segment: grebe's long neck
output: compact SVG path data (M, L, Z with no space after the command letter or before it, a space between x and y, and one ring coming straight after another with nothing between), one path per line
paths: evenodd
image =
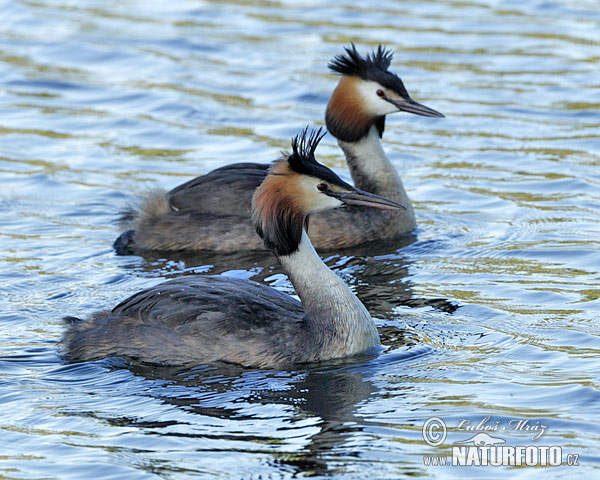
M355 186L363 190L386 197L410 208L410 203L398 173L387 157L382 147L377 127L373 125L369 130L367 135L354 142L348 142L337 140L345 155Z
M304 229L298 250L292 254L278 257L293 284L304 308L309 329L313 331L316 338L323 339L323 348L334 358L362 352L379 344L379 336L369 313L365 307L342 280L324 264L315 251Z

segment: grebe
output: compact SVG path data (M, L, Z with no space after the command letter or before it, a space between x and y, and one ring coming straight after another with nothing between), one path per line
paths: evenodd
M329 101L325 117L328 130L336 138L345 155L355 185L359 188L397 201L407 208L402 211L378 211L353 208L316 214L312 216L308 232L316 249L325 249L349 247L375 240L400 238L414 229L415 221L413 210L398 173L383 151L380 140L384 131L385 115L401 111L432 117L444 117L440 113L412 100L399 77L388 70L392 59L392 53L381 46L363 58L352 43L344 53L333 58L329 65L330 70L342 76ZM118 238L114 246L118 254L136 253L146 250L172 251L176 250L217 251L223 252L264 249L263 245L249 220L252 194L266 176L269 164L238 163L219 168L179 186L167 193L157 191L146 199L138 209L131 209L122 216L121 227L127 231Z
M304 229L310 214L344 205L396 210L404 208L396 202L359 190L343 181L333 171L315 161L314 152L322 137L321 130L309 133L307 129L292 140L292 153L273 164L252 199L252 221L265 246L275 254L292 282L302 303L275 289L252 281L220 276L205 276L174 279L134 295L110 311L96 314L86 321L67 317L71 323L61 342L64 355L72 361L85 361L114 356L167 365L191 365L220 361L262 368L339 358L365 352L379 345L379 337L374 323L365 307L338 276L325 265L315 251Z

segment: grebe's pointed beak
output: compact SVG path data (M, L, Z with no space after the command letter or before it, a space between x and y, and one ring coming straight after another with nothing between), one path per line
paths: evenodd
M357 189L351 190L353 191L341 192L329 191L327 194L341 201L344 205L353 206L360 206L392 210L406 210L406 208L400 204L386 198Z
M443 114L437 111L417 102L411 99L401 99L397 100L387 99L387 101L391 103L395 106L401 111L428 117L445 117Z

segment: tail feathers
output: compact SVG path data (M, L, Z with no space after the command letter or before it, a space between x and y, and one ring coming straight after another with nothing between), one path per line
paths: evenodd
M145 198L140 198L123 209L116 221L122 230L126 230L116 240L113 244L114 249L118 255L129 255L134 253L136 241L135 236L136 231L139 230L140 226L148 223L152 225L155 218L166 214L171 211L167 197L167 192L162 189L156 189L149 191Z
M132 202L121 211L116 221L121 228L125 230L136 230L139 224L149 218L166 214L171 210L167 198L167 192L163 189L158 188L149 191L146 195Z
M164 215L171 211L167 197L167 192L162 189L154 189L145 197L140 205L137 221L142 222L147 218Z

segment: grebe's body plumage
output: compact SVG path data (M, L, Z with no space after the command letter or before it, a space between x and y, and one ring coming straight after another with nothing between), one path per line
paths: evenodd
M292 364L333 359L365 352L379 345L377 330L366 308L337 275L327 268L316 253L303 227L309 214L346 205L364 206L395 210L403 207L390 200L358 190L339 179L332 171L316 162L313 151L322 137L318 133L303 137L294 139L292 155L274 164L253 197L252 220L265 245L278 257L293 284L302 303L272 288L250 281L220 276L189 277L172 280L134 295L109 312L100 312L87 321L70 318L70 325L62 341L62 348L66 357L76 362L118 356L158 364L192 365L221 361L256 367L280 367Z
M339 211L329 211L312 215L308 230L311 240L317 249L345 248L376 240L399 238L411 232L415 226L414 213L400 177L382 149L380 139L384 131L386 114L403 111L426 116L444 116L437 112L413 101L409 96L400 78L388 70L392 57L391 52L380 47L363 58L352 45L330 62L329 69L342 76L329 101L326 113L327 128L337 139L344 153L354 182L357 187L395 200L407 208L402 211L377 211L349 208ZM167 193L159 192L147 199L139 209L134 209L123 216L121 226L128 231L115 242L116 252L125 253L148 250L209 250L220 251L259 250L264 248L249 221L252 194L266 176L269 165L253 163L240 163L223 167L181 185Z

